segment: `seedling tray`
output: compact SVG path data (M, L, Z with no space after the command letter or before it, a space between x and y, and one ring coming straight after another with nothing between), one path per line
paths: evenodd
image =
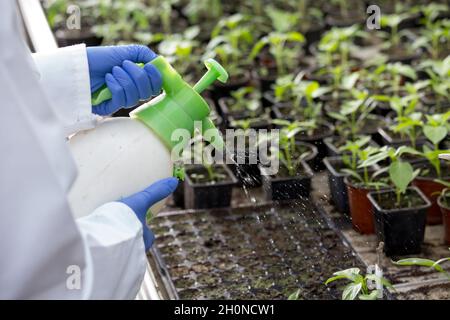
M166 214L153 219L151 227L156 235L154 250L157 256L158 263L163 264L164 276L172 281L167 290L176 290L172 296L184 299L285 299L296 290L300 288L300 299L339 299L340 295L335 286L327 287L323 283L335 271L362 265L360 261L334 231L330 229L312 203L306 199L288 203L280 203L275 207L270 205L222 210L194 211Z

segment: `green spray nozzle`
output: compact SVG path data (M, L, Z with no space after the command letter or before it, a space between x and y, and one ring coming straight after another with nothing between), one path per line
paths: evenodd
M153 130L170 149L183 144L183 146L189 142L185 140L184 132L176 129L183 129L188 130L192 137L195 130L200 124L204 139L210 142L212 146L220 151L225 147L220 133L214 125L209 117L210 109L207 103L199 94L216 80L224 82L228 79L228 75L224 68L216 61L211 58L204 62L208 70L204 76L200 79L194 87L185 82L182 78L167 61L164 57L159 56L150 62L158 69L162 77L162 87L164 92L160 95L131 112L130 116L140 120Z
M228 80L228 73L216 60L212 59L205 60L205 65L208 70L202 77L194 86L193 88L197 93L201 93L205 89L217 80L224 83Z

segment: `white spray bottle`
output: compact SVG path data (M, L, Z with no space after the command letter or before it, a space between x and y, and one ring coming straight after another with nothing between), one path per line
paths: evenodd
M69 193L69 201L73 214L78 218L89 214L102 204L117 200L140 191L159 179L173 175L171 149L180 142L172 140L172 134L176 129L183 128L193 134L195 121L201 121L203 132L213 128L210 143L217 149L223 151L223 139L208 116L210 109L200 93L217 79L223 83L228 79L228 75L221 65L211 58L204 63L209 70L194 87L189 86L163 57L159 56L151 62L161 72L163 93L130 113L130 117L104 119L93 129L79 132L68 141L78 168L78 176ZM93 94L93 106L111 98L111 92L105 87ZM163 200L150 209L155 215L163 205Z

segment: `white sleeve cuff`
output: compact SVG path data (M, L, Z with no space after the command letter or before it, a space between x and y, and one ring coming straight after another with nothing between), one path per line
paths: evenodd
M40 80L46 93L63 125L66 133L68 135L77 131L92 128L95 124L97 117L92 113L89 70L85 44L80 44L51 51L32 54L39 72Z
M90 299L134 299L140 289L145 273L147 264L143 236L142 226L135 214L128 206L119 202L112 202L101 206L90 215L77 220L78 226L87 243L92 258L93 272L93 281Z

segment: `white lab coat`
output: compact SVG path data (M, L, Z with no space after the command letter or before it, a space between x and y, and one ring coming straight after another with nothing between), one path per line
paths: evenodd
M85 47L80 45L34 56L34 63L30 53L20 35L18 21L13 1L0 1L0 187L0 298L53 299L131 299L135 297L144 276L146 261L141 225L132 210L124 204L116 202L105 204L86 217L75 220L68 206L67 193L76 176L76 168L65 139L68 133L93 126L96 118L91 113L88 67Z

